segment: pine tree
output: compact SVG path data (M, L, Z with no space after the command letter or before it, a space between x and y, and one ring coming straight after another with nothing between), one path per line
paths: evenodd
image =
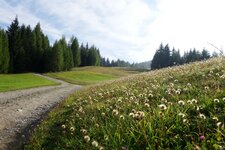
M54 44L52 49L49 55L50 56L50 60L51 60L49 64L49 70L55 72L62 71L64 68L64 60L63 53L63 49L60 42L56 41Z
M10 58L9 56L8 41L8 37L5 31L1 29L0 30L0 73L8 73L9 69L9 62Z
M88 53L89 49L88 44L87 42L86 47L83 46L83 42L80 47L81 55L81 65L79 66L87 66L88 64Z
M15 68L14 69L15 65L15 61L17 58L17 52L20 48L20 42L19 27L20 29L19 24L17 16L13 21L9 27L7 31L9 42L9 46L10 62L10 67L9 71L12 73L14 72Z
M73 57L74 67L76 67L80 66L81 62L81 54L78 41L76 37L72 36L71 41L71 46L70 46L72 51Z

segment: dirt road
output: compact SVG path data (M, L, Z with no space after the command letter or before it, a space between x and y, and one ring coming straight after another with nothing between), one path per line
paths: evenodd
M11 149L16 149L20 148L23 143L27 139L27 135L34 125L38 122L46 115L49 110L55 106L61 101L63 100L72 93L77 90L81 88L81 86L75 85L70 84L63 81L58 80L47 77L44 77L61 83L61 85L55 86L42 87L16 91L6 92L0 93L0 150ZM41 76L43 75L35 74Z

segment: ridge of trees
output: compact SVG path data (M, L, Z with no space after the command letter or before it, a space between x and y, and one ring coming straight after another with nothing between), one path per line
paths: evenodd
M210 54L208 50L204 49L201 51L199 51L194 48L193 51L191 48L189 52L185 52L183 56L180 55L180 50L178 49L177 51L174 47L171 51L168 44L164 46L163 46L162 42L159 47L156 51L153 57L151 64L151 69L158 69L171 66L178 65L182 65L182 64L191 62L204 60L208 59L212 57L217 57L218 55L215 51L212 56Z
M85 66L101 66L101 57L99 49L93 45L89 47L87 43L84 48L83 43L79 46L78 40L76 37L72 36L69 42L66 41L65 36L55 42L51 47L48 37L43 33L39 22L33 29L29 26L25 26L23 23L20 27L17 16L16 17L6 31L0 28L0 73L10 73L33 72L50 72L65 71L70 70L74 67Z

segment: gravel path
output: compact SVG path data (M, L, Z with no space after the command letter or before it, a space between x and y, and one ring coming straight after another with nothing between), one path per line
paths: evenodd
M71 94L75 91L81 88L81 86L75 85L70 84L63 81L43 76L43 77L62 83L57 86L52 86L35 88L29 89L6 92L0 93L0 150L11 149L20 149L23 144L23 142L27 140L27 136L32 128L39 122L43 119L51 108L55 107L60 101L64 100L67 96ZM35 74L41 76L43 75Z

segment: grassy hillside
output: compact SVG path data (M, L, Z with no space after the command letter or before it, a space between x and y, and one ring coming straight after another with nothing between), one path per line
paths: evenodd
M216 58L204 62L192 63L192 64L159 70L121 79L110 83L88 88L76 93L65 101L59 108L50 113L49 118L42 123L36 130L31 138L30 143L25 149L119 149L117 150L134 149L199 149L225 149L225 128L224 130L225 119L225 58Z
M15 90L29 88L37 87L42 86L54 85L59 84L54 82L41 77L35 75L30 73L26 73L28 74L0 74L0 92Z
M63 80L74 84L85 85L98 83L102 81L110 80L125 76L136 73L138 73L137 71L133 71L123 68L118 68L100 67L83 67L79 68L75 68L71 71L65 72L51 73L47 73L46 75L51 77Z

